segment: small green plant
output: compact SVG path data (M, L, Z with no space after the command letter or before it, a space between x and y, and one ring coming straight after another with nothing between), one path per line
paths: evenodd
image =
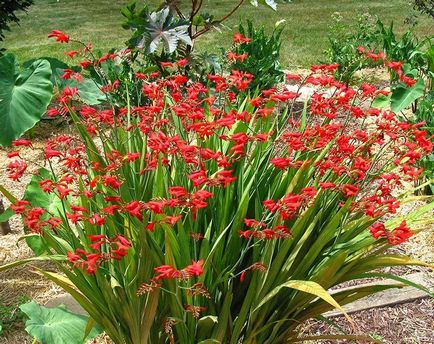
M175 59L190 55L194 45L195 40L212 29L219 29L223 22L225 21L241 8L245 0L234 1L233 7L229 9L226 14L218 18L213 15L203 11L203 1L197 0L192 0L189 5L182 7L179 1L165 0L161 6L155 11L151 11L146 4L142 9L138 9L136 0L121 10L121 14L126 18L123 28L132 30L133 34L131 38L128 42L128 46L132 49L138 50L146 55L157 53L161 42L163 45L162 51L171 54L177 52ZM274 0L249 0L253 6L264 5L276 10L277 6Z
M30 300L27 295L21 295L15 303L9 304L0 303L0 336L15 326L19 323L23 321L26 315L20 310L20 305L27 303Z
M355 23L350 25L343 23L343 17L339 12L333 14L332 18L333 22L329 29L328 39L331 47L325 51L326 55L330 63L336 63L339 65L335 73L336 77L344 83L349 84L353 79L354 73L363 68L375 65L376 64L361 57L357 49L360 45L370 50L377 50L381 43L381 39L379 35L379 31L376 24L377 18L367 13L359 17Z
M235 42L228 54L229 63L229 70L233 69L249 73L255 76L253 80L249 85L249 90L253 90L257 88L264 89L271 88L284 80L284 73L279 61L281 44L281 36L283 29L283 25L277 25L269 36L267 34L264 27L259 28L255 28L251 21L247 21L247 23L244 27L241 23L238 28L239 33L245 37L244 41Z

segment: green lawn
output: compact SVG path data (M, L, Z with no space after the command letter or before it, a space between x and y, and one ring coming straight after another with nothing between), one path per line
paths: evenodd
M265 25L271 29L275 22L282 19L286 19L286 27L283 37L282 61L286 67L305 67L322 59L324 50L327 46L327 34L333 12L340 12L346 22L350 23L360 15L367 12L374 14L387 23L394 19L396 29L401 32L407 29L404 20L412 10L408 0L294 0L290 3L284 3L280 1L277 13L267 8L255 8L246 1L239 12L226 22L227 27L222 35L215 31L202 36L196 47L201 50L217 51L218 47L229 43L232 32L236 27L239 20L250 19L258 25ZM7 34L5 46L9 51L18 55L21 61L32 58L44 56L52 56L64 59L63 50L71 49L47 39L47 33L53 29L63 30L74 37L93 42L95 47L106 50L111 47L121 47L129 33L121 28L123 18L118 10L129 1L119 0L35 0L35 5L31 7L27 15L23 14L20 26L14 26L11 33ZM235 0L204 0L206 11L218 17L227 11L230 4L234 4ZM417 32L421 35L432 35L434 31L434 20L421 17Z

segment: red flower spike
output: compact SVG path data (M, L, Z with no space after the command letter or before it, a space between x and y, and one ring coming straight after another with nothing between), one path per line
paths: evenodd
M14 160L7 165L7 169L8 177L9 178L14 181L20 181L20 180L24 174L27 169L28 166L26 162L22 160Z
M31 205L29 201L23 200L19 200L14 204L9 207L14 211L15 214L23 214L30 205Z
M251 42L251 40L253 39L244 37L241 33L234 33L233 38L233 42L236 43L246 43Z
M27 147L32 145L32 142L30 140L24 139L17 139L12 141L12 145L16 147L21 146L25 146Z
M70 38L68 35L58 30L53 30L48 34L48 38L55 38L57 42L66 43L68 43Z
M141 221L143 220L142 211L144 209L144 205L139 201L131 201L123 207L124 210L128 212L130 216L135 217Z
M198 261L192 261L192 264L186 267L181 271L183 271L189 275L187 276L196 276L196 277L200 276L203 272L203 265L204 261L205 260L201 259Z

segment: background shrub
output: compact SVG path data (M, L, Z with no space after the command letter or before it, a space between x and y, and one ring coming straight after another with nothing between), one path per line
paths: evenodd
M16 15L16 11L26 11L29 6L33 4L33 0L7 0L0 2L0 41L3 41L5 37L4 35L4 31L10 31L9 23L12 22L18 23L19 19Z

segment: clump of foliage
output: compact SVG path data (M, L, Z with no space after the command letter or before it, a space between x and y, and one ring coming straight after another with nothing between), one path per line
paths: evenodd
M370 25L359 25L359 28L346 35L342 34L341 30L344 26L335 25L330 38L331 47L328 51L330 62L339 63L336 76L347 83L354 82L354 73L366 67L378 66L384 59L395 61L402 69L400 74L392 70L389 75L392 92L388 97L382 95L376 100L382 100L382 104L386 107L390 106L392 110L402 116L406 116L404 110L411 108L413 115L405 119L417 122L425 122L425 129L434 134L434 124L432 115L433 107L432 101L434 93L434 37L418 38L414 32L415 26L410 27L400 38L395 34L393 21L387 28L379 19L375 24L372 20ZM431 180L434 175L433 156L431 155L420 161L420 165L424 168L427 179ZM359 46L370 47L362 50L368 54L360 54ZM427 187L425 192L431 193L432 185ZM406 82L406 78L416 81L410 84ZM378 55L371 52L380 50L383 52Z
M4 31L10 31L10 25L9 27L10 22L18 23L19 19L16 14L17 11L26 11L29 6L33 4L33 0L9 0L5 1L0 1L0 41L3 41L5 37L4 35Z
M26 295L21 295L15 303L9 305L3 304L5 303L0 303L0 336L7 331L17 324L17 323L22 322L26 315L21 311L19 307L30 300Z
M369 61L361 57L357 49L360 45L372 51L377 51L381 43L381 39L377 25L377 18L367 13L359 17L354 23L350 25L343 23L343 18L340 13L334 13L332 18L333 23L330 27L328 37L330 48L325 53L330 63L336 63L339 65L336 71L336 77L343 82L350 83L353 79L354 73L361 69L372 65L372 61Z
M415 8L424 13L434 18L434 1L432 0L414 0L414 4Z
M177 57L184 57L189 55L193 49L194 41L212 29L219 29L223 22L237 12L246 1L242 0L237 1L232 8L230 8L226 14L218 18L213 15L203 11L203 1L199 0L192 0L186 7L181 7L180 2L176 1L167 0L155 11L151 11L146 4L143 8L139 9L135 0L120 11L127 19L123 26L126 29L132 30L133 34L131 38L128 42L128 46L133 49L137 49L145 54L152 54L158 51L161 42L163 45L163 51L170 54L177 52ZM264 5L276 10L277 6L274 0L249 0L253 6Z
M228 68L243 71L254 75L255 77L248 87L251 91L257 88L264 89L270 88L284 81L284 73L279 61L281 44L281 35L283 30L283 26L279 25L275 27L271 34L267 35L264 27L256 29L251 21L248 21L246 26L239 24L239 33L245 38L240 41L235 36L234 45L230 50L227 56L230 63Z
M119 51L95 59L90 46L71 54L87 67L84 72L66 71L65 79L79 80L96 72L107 101L92 107L82 101L83 93L76 87L63 88L50 115L70 116L74 129L73 134L53 136L41 150L49 169L39 168L28 186L25 198L18 200L1 185L0 190L12 203L11 209L22 217L36 257L22 261L51 260L62 274L35 268L37 272L56 283L72 295L117 344L161 343L275 343L299 341L297 329L301 322L348 303L379 291L404 286L400 283L356 288L330 294L326 291L343 282L372 277L386 277L406 283L405 279L375 270L394 265L428 265L402 255L385 253L391 246L402 243L415 233L423 215L434 207L429 204L406 216L391 217L412 194L402 190L401 184L419 179L418 160L432 152L433 142L419 124L407 123L390 111L368 106L379 96L389 93L365 82L360 88L353 88L333 78L337 65L314 65L309 76L290 75L291 80L301 85L322 86L305 104L302 113L293 111L300 95L286 90L262 89L245 94L255 75L238 70L225 74L208 74L206 84L187 78L188 59L159 64L161 70L145 72L139 60L131 58L132 51ZM6 173L13 181L19 181L31 165L19 156L20 146L32 146L31 140L14 140L15 151L10 153ZM106 80L104 70L109 63L128 63L130 79ZM387 60L384 64L410 85L410 78L404 79L401 65ZM51 36L64 41L70 37L54 30ZM134 80L139 94L132 96L129 80ZM247 43L249 39L239 33L237 40ZM0 271L21 263L0 267Z

